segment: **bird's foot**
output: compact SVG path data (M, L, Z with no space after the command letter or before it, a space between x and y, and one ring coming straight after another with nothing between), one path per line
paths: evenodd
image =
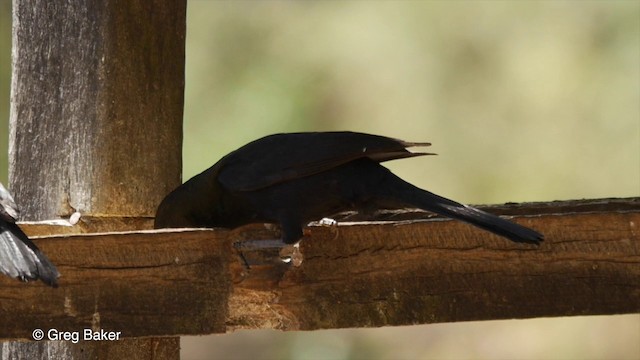
M328 218L327 217L320 219L321 220L311 222L309 225L319 226L326 227L336 227L338 223L337 221L331 218Z
M329 218L325 218L327 217L323 218L318 222L319 224L319 225L327 227L333 227L337 226L338 222L336 220Z

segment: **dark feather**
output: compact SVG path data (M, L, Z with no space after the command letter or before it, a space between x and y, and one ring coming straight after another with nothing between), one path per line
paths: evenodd
M469 223L514 241L537 244L543 239L542 234L499 217L445 198L414 186L396 176L379 163L385 161L433 154L407 151L407 147L431 145L425 142L414 143L380 136L349 132L328 132L324 133L300 133L271 135L252 142L225 156L213 166L176 189L163 200L158 209L155 222L156 228L169 227L224 227L231 228L250 223L267 222L281 224L284 243L298 242L302 235L302 227L309 222L347 210L367 210L381 208L417 207Z
M18 212L13 199L8 191L0 183L0 271L9 277L16 278L22 281L27 281L39 279L49 286L57 287L57 280L59 274L56 268L49 260L15 223Z

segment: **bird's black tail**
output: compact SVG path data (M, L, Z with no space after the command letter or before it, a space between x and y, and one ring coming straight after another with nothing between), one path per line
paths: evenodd
M35 280L39 279L49 286L57 287L57 280L59 274L56 268L49 260L15 223L5 222L0 219L0 272L23 281Z
M389 187L394 193L392 196L406 204L410 204L419 208L448 217L466 222L488 231L507 238L515 242L538 244L543 240L543 235L536 231L478 209L464 205L416 187L390 173L388 173L404 184Z

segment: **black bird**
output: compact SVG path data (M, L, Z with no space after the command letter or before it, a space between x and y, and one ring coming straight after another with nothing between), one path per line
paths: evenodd
M45 284L53 287L57 287L57 280L59 274L56 268L49 260L15 223L19 213L18 209L12 196L0 182L0 272L10 277L25 281L41 279Z
M536 244L543 240L543 235L535 231L483 211L453 201L416 187L396 176L380 164L385 161L431 154L408 152L407 147L427 146L431 143L413 143L381 136L350 132L313 132L270 135L254 141L225 156L214 165L172 191L160 204L155 217L155 228L200 227L217 227L232 228L251 223L276 223L280 225L284 244L292 244L303 238L302 228L309 222L347 210L365 210L415 207L466 222L517 242Z

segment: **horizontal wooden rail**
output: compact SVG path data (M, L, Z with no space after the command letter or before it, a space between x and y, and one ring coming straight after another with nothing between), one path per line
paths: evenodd
M543 232L546 240L541 246L519 245L460 222L437 219L416 220L426 214L412 211L382 213L382 218L401 221L351 222L347 214L336 227L312 226L299 247L304 259L299 267L274 262L246 268L232 243L240 239L276 239L278 231L262 225L253 225L234 230L168 230L48 236L34 240L62 272L59 289L51 289L38 282L26 284L0 276L0 339L31 339L34 329L76 332L93 331L120 332L120 337L161 336L220 333L240 328L272 328L286 330L384 326L476 320L629 313L640 313L640 198L524 204L485 208L495 213L513 215L514 221ZM34 225L23 225L29 234L42 233L42 228Z

